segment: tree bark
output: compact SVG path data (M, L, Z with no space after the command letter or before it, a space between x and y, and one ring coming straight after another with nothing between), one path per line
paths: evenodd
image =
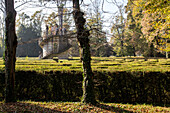
M14 8L14 0L5 0L6 14L6 20L5 18L6 26L6 37L5 42L6 46L5 51L5 81L6 85L5 100L6 103L10 102L14 102L16 101L15 88L15 69L16 55L17 39L17 37L15 31L15 26L16 12Z
M133 49L133 56L136 57L136 52L135 54L136 51L134 46Z
M73 15L77 31L77 38L80 44L80 46L82 49L82 56L83 70L84 74L83 72L83 92L82 103L85 103L96 104L97 102L95 98L94 90L93 75L94 77L91 67L91 57L90 50L89 39L89 35L90 35L88 30L84 28L85 23L86 21L83 16L84 14L84 13L80 11L79 0L73 0Z

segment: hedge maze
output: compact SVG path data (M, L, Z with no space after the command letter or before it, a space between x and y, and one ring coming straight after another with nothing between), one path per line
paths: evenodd
M164 104L170 104L170 88L169 90L170 82L170 59L150 59L146 61L143 59L126 59L126 61L123 59L117 59L109 58L105 60L102 58L93 58L92 63L92 67L94 74L95 92L97 100L101 102L106 102L129 103L141 103ZM80 101L82 94L82 65L78 58L76 58L69 60L62 60L57 62L53 60L41 60L29 58L27 59L21 58L17 60L16 67L16 85L17 99L19 100L54 101ZM4 67L3 62L1 59L0 70L0 99L3 100L4 96L5 79L4 76Z

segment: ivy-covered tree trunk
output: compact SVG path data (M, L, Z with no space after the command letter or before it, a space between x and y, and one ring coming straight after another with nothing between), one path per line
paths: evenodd
M6 21L5 19L6 25L6 38L5 42L6 46L5 51L5 80L6 84L5 101L6 103L10 102L14 102L16 101L15 88L15 69L16 55L17 39L15 31L15 26L16 12L14 8L14 0L5 0L6 14Z
M85 103L95 104L97 103L95 97L94 90L93 75L94 77L91 67L91 57L90 50L89 39L89 35L90 35L88 30L84 28L85 23L86 21L83 16L84 14L84 13L80 11L79 0L73 0L73 14L76 27L77 31L77 38L80 44L80 46L82 49L82 54L83 70L84 71L83 78L83 93L82 102Z

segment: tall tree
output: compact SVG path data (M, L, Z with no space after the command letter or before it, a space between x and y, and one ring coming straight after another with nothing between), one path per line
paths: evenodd
M41 27L43 20L44 17L42 16L41 11L36 11L33 15L29 16L24 13L20 14L19 17L21 17L17 20L20 25L17 33L19 43L20 42L29 42L30 40L30 43L26 43L22 45L19 45L17 48L17 56L38 56L40 51L41 51L41 49L38 44L38 41L35 40L39 38L40 36L41 38L41 31L42 33Z
M125 16L124 12L125 12L124 4L123 0L122 2L118 2L117 0L113 0L109 3L111 3L117 7L118 9L118 10L114 15L113 21L114 19L113 25L111 29L112 34L113 32L113 37L111 37L114 42L115 47L114 50L117 54L119 56L125 56L125 51L124 53L125 49L124 42L125 24L125 19L124 14Z
M126 6L127 19L125 25L125 39L127 40L125 40L128 47L128 48L130 47L131 48L130 51L128 49L127 52L130 53L132 52L134 56L139 55L148 56L150 55L150 51L149 48L148 43L147 43L145 38L143 38L143 34L141 30L142 26L141 25L141 20L143 17L142 10L140 9L137 10L134 6L135 5L131 3L133 2L128 1L128 4Z
M88 12L90 12L90 14L86 15L89 19L87 19L87 26L90 30L90 40L91 52L92 56L97 56L97 57L101 56L99 57L107 56L108 54L108 47L107 47L108 45L106 37L106 32L103 31L103 22L102 18L103 20L101 9L100 11L101 0L93 0L95 1L91 1L91 2L93 6L93 8L90 8Z
M2 56L3 50L2 51L3 43L3 28L2 21L3 21L1 17L0 18L0 58Z
M15 69L16 55L17 39L17 37L15 31L15 26L16 12L14 8L14 0L5 0L6 14L7 15L5 20L6 24L6 38L5 45L6 43L5 54L5 74L6 84L5 101L6 103L10 102L14 102L16 101L15 90Z
M139 1L133 0L128 0L127 10L128 8L129 12L129 15L131 11L132 12L132 16L135 22L136 26L136 27L132 28L134 32L136 28L138 25L141 26L140 30L142 35L141 36L147 41L148 45L149 51L147 51L149 56L161 55L163 53L170 51L170 45L168 40L170 39L169 36L169 31L168 27L169 23L169 17L168 12L170 8L169 6L170 2L167 0L145 0L137 0ZM160 52L159 53L159 54L156 53ZM143 16L140 16L141 15ZM168 57L168 54L167 55Z
M5 5L5 0L1 0L0 3L0 14L2 14L2 16L0 16L1 20L0 25L1 23L0 27L1 25L0 33L1 31L1 38L0 36L1 39L2 44L1 42L2 45L2 49L1 47L3 53L5 50L5 20L6 16Z
M19 23L19 28L17 34L19 43L21 42L22 44L22 42L25 44L20 45L17 47L17 51L16 55L19 56L38 56L40 51L41 51L41 48L39 46L37 41L35 40L40 37L41 37L41 28L43 17L41 14L41 11L36 11L31 17L27 15L24 13L23 13L19 15L19 19L17 21L18 25ZM25 43L28 42L30 43Z
M162 53L166 52L166 56L168 59L168 52L170 52L170 32L169 28L170 22L169 15L170 5L170 1L168 0L155 0L157 1L152 0L148 0L146 1L142 0L142 2L137 5L141 7L142 7L144 16L143 20L141 21L143 29L142 27L142 31L144 35L145 34L148 41L151 41L153 43L154 47L161 51Z
M98 102L95 99L94 89L93 76L94 76L91 68L91 56L90 52L89 37L90 35L88 30L84 28L85 23L86 21L83 16L84 14L84 13L80 11L80 9L79 0L73 0L73 15L77 31L77 38L79 42L82 49L82 55L83 71L84 71L83 78L83 95L82 102L84 103L88 103L95 104Z

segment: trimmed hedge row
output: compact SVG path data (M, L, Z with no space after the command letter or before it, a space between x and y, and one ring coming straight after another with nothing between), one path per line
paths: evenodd
M97 100L105 102L131 103L145 103L170 104L170 72L163 73L159 72L144 72L146 73L140 72L104 72L94 71L95 92ZM82 72L73 71L69 72L63 72L59 71L53 72L47 72L44 74L40 74L35 72L27 71L28 72L22 71L18 71L20 72L16 72L16 82L17 100L24 100L47 101L80 101L82 94ZM4 73L0 73L0 96L2 100L4 96L4 90L5 84Z

